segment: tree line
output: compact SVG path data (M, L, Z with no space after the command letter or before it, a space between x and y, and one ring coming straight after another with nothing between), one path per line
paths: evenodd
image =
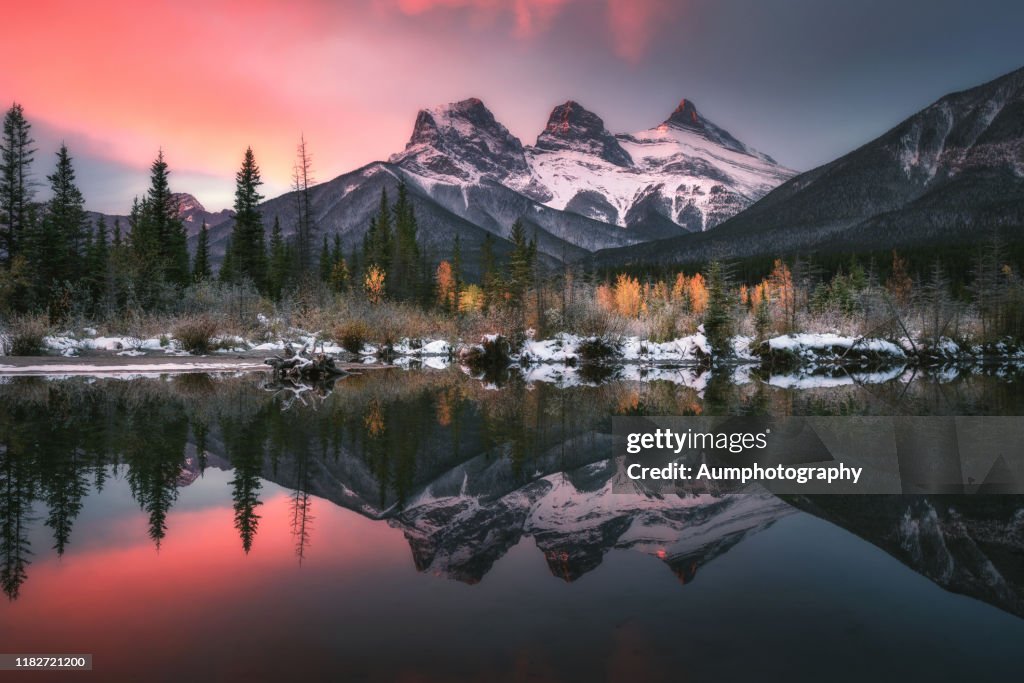
M92 219L77 183L72 155L65 143L58 148L54 172L47 176L51 198L42 203L35 201L37 185L31 174L37 151L22 105L15 104L5 113L0 141L0 310L17 313L45 310L54 324L74 314L89 318L103 318L127 311L172 310L183 289L195 284L216 282L250 287L275 302L309 286L322 286L332 292L364 297L374 304L386 300L412 303L456 313L519 303L535 279L536 241L528 239L521 220L511 227L512 254L505 268L499 265L492 236L488 235L482 246L479 284L467 283L462 274L461 244L456 237L452 257L435 270L420 239L414 203L405 185L399 183L393 203L384 188L360 247L344 253L341 235L322 236L317 254L311 189L314 182L310 154L304 137L298 146L292 186L296 219L289 236L276 215L268 233L261 207L261 172L252 148L246 148L236 176L232 225L219 269L215 273L209 225L203 224L195 238L194 254L189 256L188 235L177 196L170 190L170 169L161 149L151 165L147 193L135 198L126 220Z

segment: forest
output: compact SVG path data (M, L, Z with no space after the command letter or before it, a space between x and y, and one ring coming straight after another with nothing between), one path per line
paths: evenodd
M236 176L232 228L220 266L215 268L207 225L200 227L192 247L171 182L171 171L161 149L150 167L148 191L133 201L124 224L90 213L77 183L72 153L63 143L56 152L45 201L36 201L39 181L31 174L37 151L23 108L16 103L5 113L0 141L0 330L4 354L29 355L45 352L47 337L103 333L175 339L188 351L206 352L228 337L257 343L305 332L335 341L354 353L370 342L385 349L404 339L445 339L453 344L474 343L486 334L499 334L515 343L564 333L614 339L632 336L660 343L703 331L716 356L728 356L738 334L754 343L796 332L828 332L934 346L948 339L960 345L1016 343L1024 336L1024 287L1013 251L995 234L971 248L922 254L880 253L843 257L808 254L731 263L727 258L677 269L594 270L586 263L555 263L538 257L536 237L523 219L509 226L510 253L501 259L489 235L472 272L481 274L470 282L457 238L446 255L428 255L420 242L414 202L401 183L391 198L385 189L359 248L343 252L341 235L320 234L311 208L312 160L305 139L299 143L293 173L294 225L264 224L261 171L252 147L245 150Z

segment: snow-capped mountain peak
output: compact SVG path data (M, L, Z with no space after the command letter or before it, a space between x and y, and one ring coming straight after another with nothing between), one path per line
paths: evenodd
M485 177L500 181L512 176L524 174L527 170L522 143L498 121L479 98L470 98L457 102L419 111L410 140L403 152L392 157L391 161L415 173L463 181L477 182Z
M583 107L577 102L571 100L554 108L542 133L538 136L535 147L547 151L574 151L596 156L614 165L625 167L632 166L632 160L615 138L606 128L601 118Z
M604 223L612 232L591 224L586 235L556 224L570 222L545 213L545 228L555 229L556 238L594 250L622 240L631 243L709 229L745 208L793 174L765 155L759 154L702 116L690 100L683 100L669 119L655 128L632 135L612 134L600 117L572 99L555 107L534 146L524 146L491 112L480 99L472 98L420 111L405 151L390 157L422 191L450 211L477 224L484 223L499 234L514 220L508 208L522 200ZM537 220L544 211L538 206L530 215ZM629 228L629 233L615 234L615 228ZM510 191L520 196L518 200L501 193ZM484 206L494 213L481 216Z

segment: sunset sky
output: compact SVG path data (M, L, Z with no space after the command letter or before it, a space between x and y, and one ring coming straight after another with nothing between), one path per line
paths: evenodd
M189 0L144 2L34 0L5 7L0 23L0 102L21 102L34 128L41 197L59 140L69 144L90 209L122 214L147 184L146 168L162 145L171 166L173 189L193 193L212 211L230 205L234 175L246 146L252 144L262 168L268 197L287 190L296 141L304 134L313 152L316 179L325 180L403 149L418 109L477 95L525 144L533 143L553 106L572 98L599 114L613 132L641 130L664 120L682 96L693 100L707 117L789 166L803 171L856 147L947 92L977 84L1024 65L1024 4L1017 0L931 1L709 0L347 0L296 2Z

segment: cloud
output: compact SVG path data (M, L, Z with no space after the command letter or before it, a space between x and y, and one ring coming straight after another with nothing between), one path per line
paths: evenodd
M665 0L394 0L399 10L408 15L419 15L437 11L461 10L471 12L476 23L490 25L511 19L513 23L512 33L519 38L532 38L546 31L560 12L570 4L595 6L605 14L615 54L621 58L634 63L639 62L645 54L659 22L671 14L671 4Z
M642 59L653 38L657 27L661 21L672 16L672 6L666 0L608 0L607 16L616 54L626 60L635 63Z

